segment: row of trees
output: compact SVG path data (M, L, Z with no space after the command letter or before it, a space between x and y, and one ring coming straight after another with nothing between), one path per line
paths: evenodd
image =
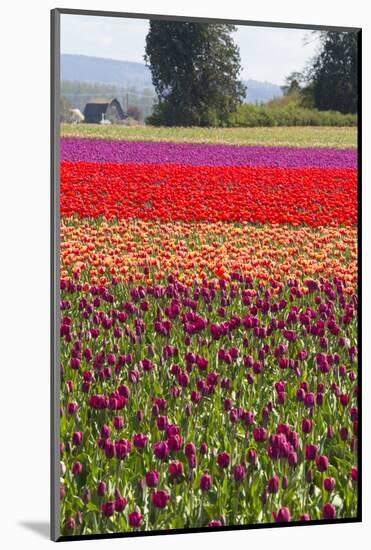
M180 22L152 21L146 40L146 49L145 60L151 71L153 84L158 98L153 114L147 121L152 124L175 126L221 126L230 124L234 114L239 110L246 94L246 88L239 79L241 64L239 48L233 40L232 34L236 29L234 25ZM343 113L356 113L358 101L357 79L358 37L356 32L329 32L320 32L320 51L303 73L294 73L289 76L283 90L285 95L296 99L298 103L302 107L336 111Z

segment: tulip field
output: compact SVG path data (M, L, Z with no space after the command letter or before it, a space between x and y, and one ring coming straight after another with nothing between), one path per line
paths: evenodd
M357 149L333 138L329 146L301 138L299 147L286 129L289 146L257 143L229 144L228 129L218 131L218 140L182 139L182 129L176 129L176 139L159 140L157 134L138 140L108 135L116 129L84 126L62 127L60 179L61 238L60 243L60 511L62 535L82 535L250 525L356 518L358 506L358 470L357 447L358 412Z

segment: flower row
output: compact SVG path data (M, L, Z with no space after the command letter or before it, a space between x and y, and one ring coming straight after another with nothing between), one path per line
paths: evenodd
M75 278L95 284L100 281L103 285L113 277L124 280L131 278L144 284L163 280L171 273L186 282L208 278L228 278L231 272L238 270L263 282L273 279L284 281L291 278L333 278L334 274L347 281L346 292L353 292L357 282L357 241L355 228L292 228L285 226L252 226L248 224L199 223L193 224L181 222L164 223L136 221L126 222L70 219L64 218L61 228L61 274L63 278Z
M169 221L177 220L190 221L248 221L254 223L286 223L296 225L306 224L311 226L340 225L355 225L357 221L357 175L354 169L318 169L312 168L298 169L238 167L202 167L188 166L61 162L61 216L96 217Z
M71 161L131 163L170 164L204 166L233 166L299 167L340 168L357 168L357 151L353 149L312 148L223 145L136 141L108 140L82 138L75 138L61 137L61 159Z

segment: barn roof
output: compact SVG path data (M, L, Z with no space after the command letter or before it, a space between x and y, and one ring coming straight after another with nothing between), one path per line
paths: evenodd
M108 107L110 103L108 102L102 103L104 102L98 102L94 103L87 103L84 109L84 116L86 121L93 120L99 120L99 122L102 118L102 114L105 114Z
M105 114L110 104L116 104L117 109L120 117L124 118L125 116L121 106L118 100L115 98L109 101L105 100L97 100L93 102L87 103L84 109L84 116L86 122L100 122L102 118L102 114Z

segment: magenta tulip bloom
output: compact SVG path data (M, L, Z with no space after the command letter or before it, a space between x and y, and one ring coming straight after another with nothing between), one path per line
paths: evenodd
M170 495L165 491L161 490L151 494L151 499L153 504L156 508L163 509L166 507L170 500Z
M130 527L135 528L136 528L140 527L143 521L143 515L139 512L136 511L129 514L128 517Z
M348 394L341 394L340 397L340 401L341 403L344 407L347 406L350 400L350 398Z
M229 453L225 452L223 452L219 454L217 459L218 465L222 468L226 468L229 466L230 462L230 457Z
M178 434L173 434L175 435L170 435L167 441L168 446L171 452L172 451L180 451L183 445L183 441L182 437Z
M179 478L181 478L184 472L184 467L182 462L178 461L175 461L169 464L169 472L170 476L173 480Z
M105 495L107 490L107 486L105 482L104 481L100 481L98 484L97 490L98 496L102 496L101 497Z
M80 475L82 473L83 469L83 465L78 461L76 461L73 465L72 470L73 474L76 476Z
M286 523L291 521L291 515L289 509L286 507L281 507L277 513L274 513L274 518L275 522L280 523Z
M205 492L210 490L213 480L212 476L207 473L204 473L201 477L200 482L200 486L201 490Z
M234 466L233 471L233 476L235 481L237 482L241 482L245 480L246 476L246 468L244 464L238 464Z
M196 447L194 443L192 442L190 442L185 445L185 454L187 457L188 458L192 455L196 455Z
M313 425L313 421L310 419L303 419L302 422L302 432L306 434L311 433Z
M324 519L335 519L336 517L336 509L334 505L330 503L326 503L323 507L323 511L322 509Z
M307 444L305 447L305 454L306 460L315 460L317 456L318 448L318 446L313 444Z
M121 439L121 440L115 442L115 453L118 459L124 460L129 454L131 450L131 445L130 441L125 439Z
M154 444L153 447L154 453L157 458L161 460L165 460L168 456L170 452L170 450L166 441L161 441L159 442Z
M123 512L127 504L127 499L126 499L123 497L117 497L115 501L115 511L120 513Z
M322 455L316 460L317 469L321 472L323 472L327 470L329 466L329 461L327 457L328 456Z
M133 438L134 443L134 447L138 449L143 449L146 445L148 443L149 437L140 433L139 434L135 434Z
M221 527L223 525L221 521L219 520L212 520L208 523L208 527Z
M101 429L101 438L103 439L107 439L110 437L111 433L111 427L106 424L104 424Z
M114 514L115 510L115 502L111 501L107 501L101 505L101 510L102 514L106 517L110 517Z
M267 438L267 432L265 428L261 427L256 427L258 428L255 428L253 433L255 441L258 442L262 442L266 440Z
M287 459L290 466L296 466L298 462L298 460L297 453L294 451L290 452L289 452L287 456Z
M255 449L249 449L248 452L248 461L250 465L256 466L258 459L257 453Z
M75 529L76 523L74 518L70 517L67 521L65 525L66 529L69 531L73 531Z
M122 416L115 416L114 419L114 427L118 430L122 430L124 425L124 417Z
M315 403L315 394L313 393L307 393L304 398L304 405L309 408L314 407Z
M326 491L331 492L335 487L336 482L334 478L333 477L329 477L324 479L324 487Z
M78 404L75 402L70 402L67 406L67 410L68 414L72 415L76 413L78 410Z
M208 447L207 442L206 444L205 442L201 444L200 449L200 454L204 456L207 455L208 451Z
M157 470L154 470L147 472L145 477L146 479L146 483L148 487L157 487L160 478L160 474Z
M72 441L74 445L78 446L82 444L83 438L83 432L79 431L81 432L74 432L72 437Z
M267 488L268 493L277 493L279 489L279 477L276 475L275 475L269 480Z

